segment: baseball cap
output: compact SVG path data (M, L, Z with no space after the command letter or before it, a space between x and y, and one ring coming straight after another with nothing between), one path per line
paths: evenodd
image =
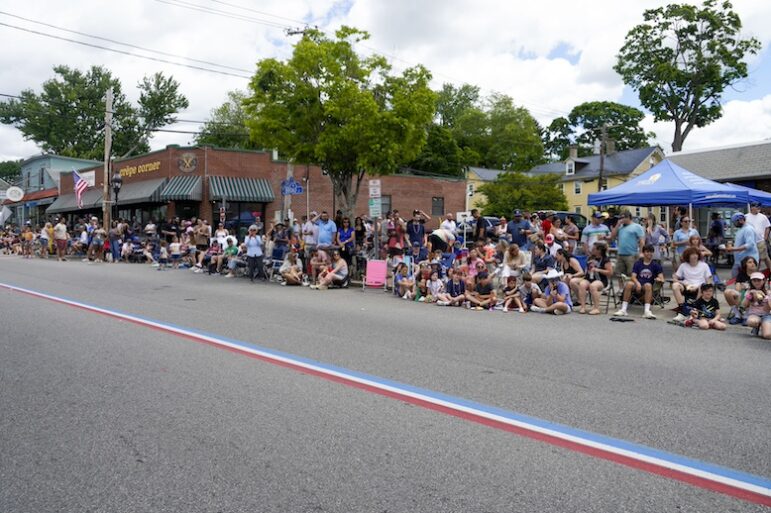
M599 211L595 211L592 215L593 218L600 219L603 217L602 213Z
M750 275L750 279L752 280L757 279L763 280L765 279L765 275L763 273L759 272L754 272Z
M547 234L545 238L545 242L548 243L553 243L554 241L554 236L551 234Z
M738 213L734 213L731 217L731 222L734 223L738 222L740 220L744 220L745 218L744 214L737 212Z
M413 247L420 247L420 243L416 241L415 240L412 244Z
M521 210L518 210L518 209L514 211L513 214L514 217L521 217L522 215L522 214Z

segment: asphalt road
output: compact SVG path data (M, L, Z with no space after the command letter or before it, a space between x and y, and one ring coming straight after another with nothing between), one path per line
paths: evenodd
M690 511L694 512L761 511L761 506L307 375L126 322L0 289L0 512L275 511L308 512L507 511ZM637 443L771 478L771 345L736 329L723 334L677 328L662 321L608 322L607 317L526 315L480 312L408 303L376 291L345 290L315 291L175 271L159 272L140 265L94 265L0 257L0 281L224 336Z

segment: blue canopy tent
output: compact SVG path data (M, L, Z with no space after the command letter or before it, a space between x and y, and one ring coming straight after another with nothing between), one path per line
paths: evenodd
M639 176L611 189L588 195L589 205L624 205L647 206L686 205L700 207L724 205L745 205L753 201L748 191L736 186L716 182L699 176L683 168L668 160L664 160Z
M758 203L762 206L766 207L771 206L771 193L728 182L724 184L742 191L746 191L749 196L750 202Z

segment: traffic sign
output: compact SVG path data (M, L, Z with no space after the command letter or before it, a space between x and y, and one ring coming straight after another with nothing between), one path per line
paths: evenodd
M378 196L378 198L370 198L368 203L369 211L369 215L371 218L382 217L382 205L381 200Z
M224 223L226 219L226 211L225 207L220 207L219 212L219 219L221 223Z
M291 177L281 182L281 192L282 196L291 195L298 195L304 193L304 189L302 185Z

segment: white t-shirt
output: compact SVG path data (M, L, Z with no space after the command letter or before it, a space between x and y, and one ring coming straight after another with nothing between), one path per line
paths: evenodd
M302 234L304 243L308 245L316 245L318 236L318 227L314 223L310 221L306 221L302 227Z
M456 222L453 220L449 220L445 219L440 225L440 228L447 230L454 234L456 233L457 227Z
M753 214L750 213L745 215L746 222L753 227L756 234L756 241L760 241L764 240L766 227L767 228L771 227L771 223L766 215L762 214L763 213Z
M172 242L169 246L170 253L173 255L180 255L181 253L181 244L178 242Z
M547 250L552 257L556 257L557 251L563 247L558 243L554 242L551 246L547 244L546 247Z
M687 263L680 264L676 273L678 279L688 285L694 285L699 286L710 281L711 273L708 265L705 262L701 261L694 267Z
M65 240L67 237L67 229L66 225L62 223L59 223L54 226L54 240Z

